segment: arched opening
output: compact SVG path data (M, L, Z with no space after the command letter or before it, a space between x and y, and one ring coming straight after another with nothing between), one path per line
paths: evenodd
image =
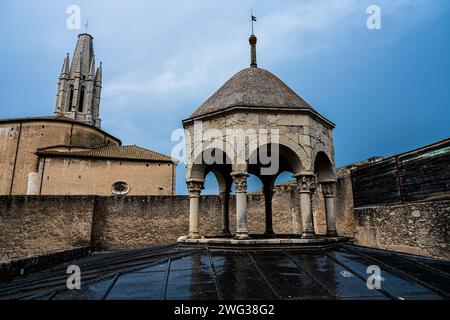
M314 170L317 177L319 183L324 182L330 181L334 181L335 179L334 171L333 169L333 165L326 153L321 151L317 153L314 164Z
M84 106L85 91L85 87L83 85L80 90L80 95L78 108L78 112L83 112Z
M206 196L211 195L219 195L219 184L217 179L214 173L210 172L206 174L202 194Z
M325 152L320 151L317 154L314 161L314 172L317 178L317 191L313 197L314 215L314 222L315 228L319 234L331 236L337 236L335 214L334 207L335 207L334 203L335 183L336 181L333 163Z
M70 111L72 110L74 101L73 102L74 96L74 86L72 85L70 85L69 90L69 98L68 103L69 101L68 110L66 111Z
M247 179L247 198L249 202L248 205L248 228L249 234L258 235L264 234L266 229L265 218L265 201L264 197L261 197L261 193L264 188L263 182L259 176L249 172ZM231 190L234 192L234 189Z
M232 184L231 171L232 173L231 162L225 152L217 148L210 148L205 150L195 158L192 164L188 165L186 177L186 181L195 181L201 184L204 189L203 194L212 195L218 195L219 204L222 210L211 208L208 213L219 211L221 213L216 215L205 217L207 219L211 219L215 220L203 224L202 233L209 237L227 237L231 235L229 226L230 216L229 210L230 204L230 195Z
M274 183L274 187L288 185L294 183L293 173L289 171L282 171L277 177Z
M298 155L288 147L280 144L266 144L258 148L252 152L249 157L249 173L253 174L261 179L263 186L262 191L264 196L265 220L266 224L265 233L266 237L276 233L283 234L292 234L294 229L292 225L292 209L298 206L298 202L296 198L290 197L288 202L283 198L284 194L274 197L274 192L277 192L274 188L277 179L284 179L286 181L292 180L292 175L302 171L303 167ZM273 212L277 212L274 220Z

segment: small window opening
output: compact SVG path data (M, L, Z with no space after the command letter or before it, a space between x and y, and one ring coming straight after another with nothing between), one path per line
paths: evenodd
M131 190L131 189L128 183L121 181L117 182L112 185L112 193L115 195L127 195Z
M83 85L81 88L80 98L79 101L78 112L83 112L84 104L85 88Z
M69 101L70 105L69 104L69 109L68 111L72 110L74 101L73 102L74 96L74 88L72 84L70 87Z

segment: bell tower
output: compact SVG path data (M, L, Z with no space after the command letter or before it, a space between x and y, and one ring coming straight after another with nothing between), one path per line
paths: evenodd
M62 115L88 124L100 128L101 126L101 120L99 116L99 112L102 84L102 62L96 69L93 42L93 37L89 34L85 33L79 35L71 63L69 53L65 58L59 78L55 111L55 115Z

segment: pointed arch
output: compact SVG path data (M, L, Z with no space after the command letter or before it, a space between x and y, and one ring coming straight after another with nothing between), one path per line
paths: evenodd
M74 87L72 83L69 87L69 97L68 102L67 111L72 111L74 100Z
M78 106L78 112L83 112L84 108L85 94L85 87L83 84L80 89L80 94Z
M325 182L334 181L335 179L335 172L333 164L329 157L325 152L321 151L319 151L316 156L315 158L314 165L314 171L317 176L318 182Z

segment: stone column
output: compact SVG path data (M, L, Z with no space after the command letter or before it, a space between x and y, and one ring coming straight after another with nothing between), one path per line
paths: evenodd
M236 215L237 221L236 234L236 238L240 239L244 239L248 238L247 210L247 180L248 174L244 173L233 173L232 176L234 180L236 189Z
M335 182L327 182L325 183L321 183L322 191L324 196L325 204L326 217L327 227L327 236L334 237L338 236L336 228L336 223L334 206L335 188Z
M189 232L188 239L200 239L199 228L199 204L200 194L203 186L203 182L197 181L189 181L188 184L188 188L190 195L190 207L189 228Z
M272 211L272 207L273 189L271 185L272 184L265 184L263 189L265 201L265 211L266 225L265 234L268 235L272 235L274 234L273 230Z
M299 192L296 192L292 197L291 199L293 208L291 209L292 211L292 233L296 235L301 235L303 229L301 216L300 205L300 196ZM298 191L298 187L294 190Z
M219 198L221 202L222 208L222 233L225 237L226 236L230 235L229 226L229 190L220 193Z
M302 225L302 238L314 238L315 236L312 207L311 203L312 195L315 190L315 176L312 174L303 174L296 176L297 180L298 188L300 195L300 205Z

